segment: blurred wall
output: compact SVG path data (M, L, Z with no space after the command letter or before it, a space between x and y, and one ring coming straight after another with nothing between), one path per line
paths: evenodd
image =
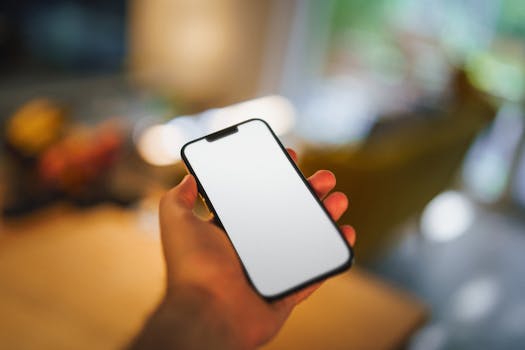
M140 83L159 90L192 104L207 106L223 105L250 98L257 94L260 80L266 61L277 61L273 58L269 60L269 55L280 55L279 51L266 53L268 33L276 34L271 27L272 8L276 5L277 1L254 1L232 0L215 1L205 0L132 0L130 4L129 28L130 34L130 67L133 77ZM286 25L277 35L286 40ZM287 6L289 13L291 18L292 6Z

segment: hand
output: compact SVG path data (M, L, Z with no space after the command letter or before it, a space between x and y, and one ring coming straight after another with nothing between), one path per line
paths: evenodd
M165 194L160 203L160 221L162 242L167 266L167 300L181 298L188 302L203 303L211 310L207 322L214 322L213 328L221 329L230 345L239 348L252 348L262 345L278 332L294 307L322 284L318 283L285 298L274 302L267 302L255 292L247 281L235 252L223 230L212 223L196 216L193 211L197 196L196 180L188 174L180 184ZM347 197L341 192L329 193L336 184L335 176L327 170L319 170L308 180L334 220L338 220L348 207ZM353 245L355 241L355 231L349 225L344 225L340 227L348 242ZM295 162L297 158L293 150L287 150Z

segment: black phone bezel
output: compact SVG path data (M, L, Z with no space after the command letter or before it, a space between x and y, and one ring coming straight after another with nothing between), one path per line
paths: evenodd
M310 285L311 285L343 272L351 267L354 261L354 251L345 238L338 225L333 219L307 180L298 167L267 122L259 118L251 118L218 131L190 141L183 145L180 152L183 161L189 173L194 176L198 187L198 191L204 199L205 202L214 217L216 224L222 228L231 244L243 269L245 276L256 292L262 297L268 301L273 301L284 297L299 291ZM221 221L213 205L186 156L184 152L186 147L193 143L205 140L212 142L220 138L228 136L238 132L238 126L255 121L261 122L266 126L286 157L301 179L311 194L314 199L320 206L341 237L349 252L349 257L347 261L341 265L318 276L308 280L296 286L274 295L266 295L262 293L256 288L247 271L235 247Z

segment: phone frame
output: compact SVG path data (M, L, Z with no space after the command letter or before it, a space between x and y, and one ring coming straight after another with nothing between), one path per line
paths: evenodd
M181 157L189 173L194 176L197 183L198 191L204 199L206 205L213 215L215 223L223 230L231 244L243 269L244 274L254 290L262 297L268 301L273 301L284 297L299 291L310 285L317 283L342 272L350 268L353 264L355 258L353 249L347 241L336 222L335 222L326 208L296 164L269 125L265 120L258 118L252 118L236 124L235 124L220 130L198 138L184 144L180 151ZM307 188L314 199L319 205L327 216L330 221L340 235L349 252L349 257L347 261L341 265L318 276L305 281L302 283L277 294L269 296L263 294L256 288L245 268L244 264L238 253L236 248L227 232L221 222L219 217L197 175L191 165L185 154L185 148L191 144L204 140L211 142L238 132L238 126L255 121L261 122L265 125L296 172Z

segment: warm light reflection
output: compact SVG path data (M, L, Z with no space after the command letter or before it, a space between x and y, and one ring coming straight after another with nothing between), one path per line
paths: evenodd
M176 127L178 126L167 124L157 124L146 129L139 137L137 144L137 148L139 153L144 160L152 165L161 166L169 165L174 163L180 159L180 149L187 139L183 129Z
M206 133L210 133L243 121L252 118L259 118L265 120L271 127L277 135L283 135L292 130L295 122L295 109L289 100L282 96L272 95L251 100L219 109L213 110L203 115L205 125Z
M469 199L464 195L455 191L447 191L440 194L436 197L426 206L421 219L421 230L423 235L430 240L441 242L448 241L457 238L468 230L473 222L475 214L473 205Z
M295 120L295 109L289 100L281 96L274 95L259 98L218 109L210 109L198 115L177 117L164 124L158 124L148 127L135 138L136 146L141 157L150 164L158 166L170 165L180 160L180 150L186 142L243 121L254 118L264 119L271 127L277 135L283 135L292 130Z

